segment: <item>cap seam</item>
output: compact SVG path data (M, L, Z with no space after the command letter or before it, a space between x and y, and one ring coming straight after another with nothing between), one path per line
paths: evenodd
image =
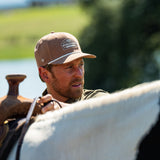
M68 53L57 58L49 62L48 64L50 64L59 60L69 55L79 53L81 52L71 52L69 53Z

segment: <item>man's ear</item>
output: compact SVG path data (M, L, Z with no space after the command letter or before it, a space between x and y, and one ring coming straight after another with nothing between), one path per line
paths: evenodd
M49 76L48 78L49 71L42 67L39 67L39 76L41 77L42 81L47 82L49 81Z

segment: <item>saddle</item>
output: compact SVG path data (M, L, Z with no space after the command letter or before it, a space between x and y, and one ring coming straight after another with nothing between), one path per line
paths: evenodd
M22 131L22 129L26 121L26 116L33 101L33 99L26 98L19 95L19 85L26 77L26 75L19 74L16 74L12 75L7 75L6 78L8 82L9 86L9 90L7 95L1 98L0 99L0 147L0 159L3 160L7 159L8 156L14 145L17 141ZM34 117L39 114L41 114L41 106L38 104L36 104L33 112L31 120L29 123L29 125L34 122Z

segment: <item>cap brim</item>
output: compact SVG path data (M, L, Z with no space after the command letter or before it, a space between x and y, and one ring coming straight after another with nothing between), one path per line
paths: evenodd
M55 61L51 64L63 64L68 63L77 59L82 58L96 58L96 56L92 54L85 53L81 52L73 52L73 53L68 55L61 58L56 61Z

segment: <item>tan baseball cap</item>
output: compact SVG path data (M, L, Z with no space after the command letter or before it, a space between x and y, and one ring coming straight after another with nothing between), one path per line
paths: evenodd
M51 32L50 34L46 35L39 40L35 48L35 52L34 50L36 60L38 67L47 65L48 64L62 64L70 62L79 58L96 58L96 56L92 54L84 53L81 50L78 40L72 35L68 33L64 32Z

